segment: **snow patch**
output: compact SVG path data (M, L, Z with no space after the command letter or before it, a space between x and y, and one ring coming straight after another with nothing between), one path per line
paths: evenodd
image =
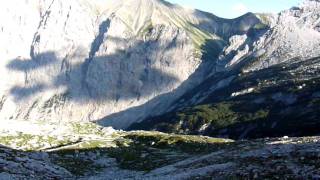
M237 92L232 93L231 97L236 97L242 95L250 94L250 93L254 92L255 88L250 88Z

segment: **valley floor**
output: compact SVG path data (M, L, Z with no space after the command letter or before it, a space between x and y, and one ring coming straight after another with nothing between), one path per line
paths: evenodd
M212 138L201 136L190 136L167 134L157 132L137 131L130 132L116 131L111 128L104 128L91 123L50 124L46 123L29 123L21 121L2 121L0 128L0 179L113 179L320 179L320 137L307 137L295 138L287 137L279 138L235 141L227 139Z

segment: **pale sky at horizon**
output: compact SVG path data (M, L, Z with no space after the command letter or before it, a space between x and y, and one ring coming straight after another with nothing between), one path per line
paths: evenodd
M247 12L262 13L277 13L284 9L288 9L299 4L303 0L167 0L167 1L181 5L190 8L197 9L205 11L210 12L220 17L227 18L235 18L244 14Z

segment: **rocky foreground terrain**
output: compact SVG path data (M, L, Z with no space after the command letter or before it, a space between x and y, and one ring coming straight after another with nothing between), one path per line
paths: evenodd
M253 179L320 179L320 137L313 137L293 138L289 137L264 139L235 141L228 139L211 138L202 136L190 136L167 134L156 132L136 131L132 132L116 131L111 128L105 128L89 123L77 123L65 125L54 124L28 123L17 121L10 124L19 127L16 131L1 127L0 144L0 179L121 179ZM31 125L35 130L30 130Z

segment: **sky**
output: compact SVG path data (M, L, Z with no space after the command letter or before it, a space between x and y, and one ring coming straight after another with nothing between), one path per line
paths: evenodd
M233 18L241 16L247 12L262 13L277 13L284 9L288 9L299 4L303 0L166 0L173 3L179 4L186 7L194 9L199 9L205 11L210 12L218 16L225 18Z

